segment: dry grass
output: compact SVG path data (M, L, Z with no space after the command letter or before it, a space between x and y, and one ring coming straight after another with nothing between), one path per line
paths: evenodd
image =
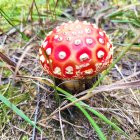
M29 41L24 40L18 32L12 28L6 32L3 32L0 36L0 51L7 56L14 62L17 64L17 67L9 65L10 61L5 62L1 59L0 64L0 89L4 96L5 96L33 120L37 119L37 124L45 131L42 135L36 132L35 139L38 140L42 139L57 140L63 139L64 140L87 140L85 139L94 140L99 140L95 132L89 123L79 110L74 107L71 107L54 115L48 120L46 119L58 106L54 98L54 90L48 86L30 77L44 77L50 79L48 75L44 73L39 62L38 55L38 49L43 38L42 32L42 26L47 32L65 19L61 17L54 21L46 19L41 23L39 21L31 22L24 26L24 33L29 36ZM132 140L140 140L140 88L138 87L134 89L129 88L107 91L97 94L85 102L96 110L101 112L111 120L120 126L123 130L129 134ZM98 4L94 5L90 3L79 3L79 4L71 14L75 15L75 18L79 18L81 20L87 19L91 22L96 22L101 27L105 29L107 33L111 36L114 43L114 60L124 48L122 45L126 45L130 39L134 37L134 33L140 31L137 27L130 24L111 23L109 18L103 18L108 14L114 10L119 9L115 4L115 8L110 8L109 2L106 2L104 6L102 2ZM102 85L111 85L111 84L119 81L130 82L140 79L140 50L137 46L139 44L139 40L131 49L110 72L102 82ZM15 139L21 139L25 140L31 138L33 133L33 128L22 119L10 110L0 102L0 140ZM109 126L96 117L92 116L100 126L108 139L125 140L124 136L119 134ZM60 102L65 105L67 102L63 97ZM38 112L36 112L37 102L39 108ZM100 8L105 9L109 9L102 12ZM34 118L35 111L37 114L36 118ZM137 7L136 12L140 13ZM82 11L78 7L82 7ZM96 9L100 12L95 12ZM127 6L123 4L122 7Z

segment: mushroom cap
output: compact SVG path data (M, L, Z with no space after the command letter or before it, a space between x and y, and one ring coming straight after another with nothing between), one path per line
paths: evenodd
M71 21L67 23L63 23L59 26L58 26L52 31L48 33L39 50L40 61L45 71L50 75L56 77L60 79L79 79L83 78L92 77L106 69L112 61L112 52L113 54L112 44L109 39L109 38L103 30L99 28L94 24L84 21L79 21L77 20L74 22Z

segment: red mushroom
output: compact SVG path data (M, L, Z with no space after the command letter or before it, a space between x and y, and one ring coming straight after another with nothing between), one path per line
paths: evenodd
M63 23L59 26L52 30L54 31L49 32L42 44L42 45L39 50L40 58L41 63L45 71L50 75L60 79L66 79L70 80L79 79L86 79L94 76L106 69L112 61L112 44L109 39L109 38L103 30L99 28L94 24L84 21L80 21L76 20L75 22L70 21L67 23Z

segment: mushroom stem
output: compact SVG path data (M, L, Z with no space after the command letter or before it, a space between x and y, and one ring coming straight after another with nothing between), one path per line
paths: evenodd
M79 92L85 90L85 81L83 80L65 80L67 81L63 80L64 84L63 84L65 88L71 92Z
M94 76L96 77L82 79L76 80L64 80L56 79L56 84L59 85L66 90L68 90L68 91L73 93L77 93L90 88L92 87L93 83L97 80L97 76Z

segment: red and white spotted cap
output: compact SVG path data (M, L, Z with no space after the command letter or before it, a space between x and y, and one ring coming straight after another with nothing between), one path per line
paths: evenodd
M112 44L109 39L109 38L103 30L98 28L96 25L85 21L80 21L76 20L75 22L70 21L67 23L63 23L59 26L52 30L54 31L49 32L42 44L42 45L39 50L40 60L43 67L46 72L52 76L62 79L79 79L94 76L99 73L106 69L112 61L112 52L113 54Z

